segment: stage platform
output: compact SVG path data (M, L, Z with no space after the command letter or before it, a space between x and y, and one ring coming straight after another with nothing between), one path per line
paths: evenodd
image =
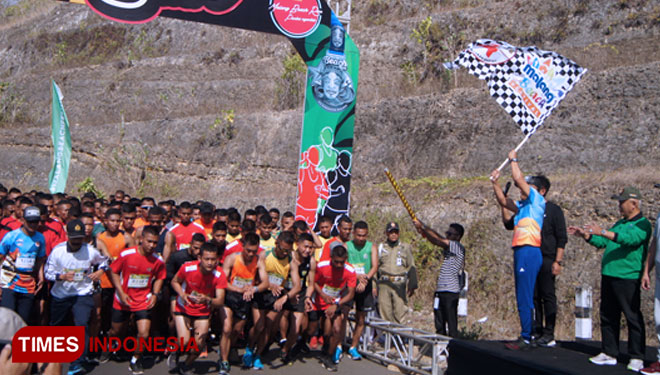
M525 351L515 351L507 350L504 345L507 341L483 341L451 340L448 347L449 353L447 375L497 374L518 375L528 374L541 375L551 375L567 374L574 375L597 374L611 375L620 374L634 374L626 368L630 357L626 354L620 354L617 366L598 366L591 363L588 358L600 353L600 342L589 341L571 342L559 342L555 348L538 348ZM646 366L657 358L657 348L647 346L645 362ZM627 353L627 344L623 342L620 349L620 353Z

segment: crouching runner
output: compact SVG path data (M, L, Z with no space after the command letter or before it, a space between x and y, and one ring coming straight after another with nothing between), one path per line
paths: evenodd
M218 308L224 304L225 290L227 283L226 277L223 271L218 265L218 247L212 243L204 243L201 247L198 260L185 263L179 270L171 283L172 288L177 294L174 316L178 339L184 341L184 348L196 347L198 351L188 353L186 360L179 367L179 373L183 375L193 374L192 365L206 344L206 338L210 327L211 305ZM178 358L180 353L170 353L167 363L171 370L177 367ZM194 329L194 347L187 344L191 337L190 329Z
M322 324L324 335L324 346L321 361L322 366L328 370L333 372L337 371L336 363L338 359L333 358L337 346L341 343L344 320L347 315L354 297L357 280L355 269L347 263L348 253L345 246L338 244L333 244L330 249L330 260L318 262L314 283L315 295L314 299L315 311L310 312L309 317L310 321L322 320Z

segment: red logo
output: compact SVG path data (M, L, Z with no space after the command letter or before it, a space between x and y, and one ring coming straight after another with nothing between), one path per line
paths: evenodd
M317 28L321 20L321 4L319 0L270 0L269 10L274 24L282 33L291 38L303 38L313 33Z
M72 362L80 357L84 350L84 327L80 326L28 326L17 331L12 340L12 361L19 363L32 362L30 363L42 362L65 363Z
M495 41L486 39L478 40L478 41L469 51L478 59L486 64L491 64L493 65L505 63L515 56L516 51L514 47L505 43L499 43Z

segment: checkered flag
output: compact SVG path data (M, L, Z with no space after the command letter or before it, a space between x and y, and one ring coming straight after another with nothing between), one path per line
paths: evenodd
M481 39L468 46L453 62L445 63L447 69L467 68L469 72L482 80L486 80L491 94L520 127L521 131L526 135L532 134L538 128L587 70L574 62L554 52L540 50L536 47L516 47L504 42L487 39Z

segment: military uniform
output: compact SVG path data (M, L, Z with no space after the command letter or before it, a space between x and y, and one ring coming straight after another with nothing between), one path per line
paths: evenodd
M414 261L411 244L403 244L398 241L392 245L388 242L379 244L378 249L379 262L378 275L378 295L379 313L382 318L389 321L401 324L408 310L407 301L408 273L414 266Z

